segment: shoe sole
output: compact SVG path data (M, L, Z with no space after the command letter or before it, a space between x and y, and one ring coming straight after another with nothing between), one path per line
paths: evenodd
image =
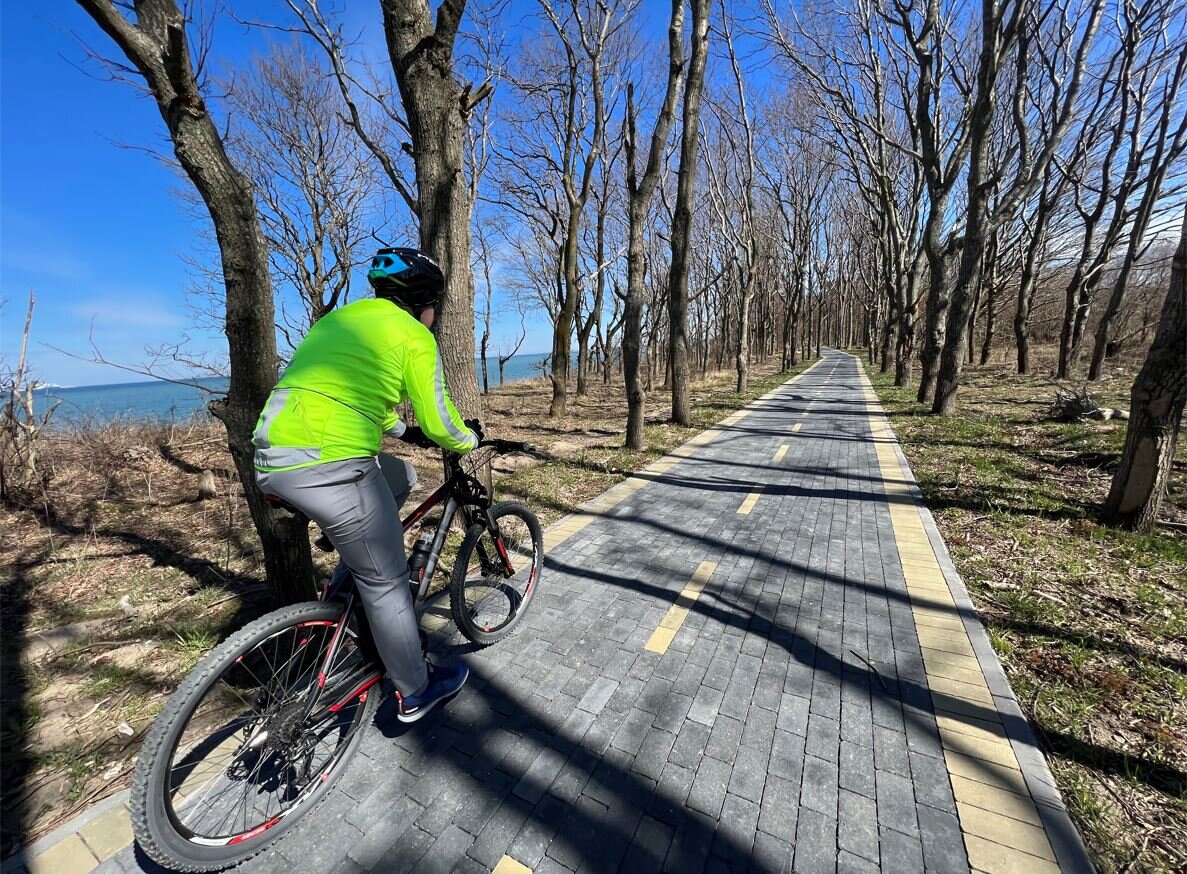
M420 708L412 714L406 715L398 711L397 716L398 721L407 724L413 723L419 720L433 710L436 706L447 703L455 698L460 692L468 678L469 674L467 673L466 678L456 691L447 696L441 698L426 706Z

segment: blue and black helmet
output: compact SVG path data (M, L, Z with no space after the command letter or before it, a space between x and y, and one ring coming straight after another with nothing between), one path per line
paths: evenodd
M441 269L429 256L414 248L381 248L373 257L368 274L368 280L377 297L386 298L417 313L421 310L436 305L444 291L445 279Z

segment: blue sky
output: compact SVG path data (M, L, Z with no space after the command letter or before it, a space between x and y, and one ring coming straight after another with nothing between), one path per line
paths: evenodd
M195 352L220 348L219 338L190 328L184 293L190 275L180 256L193 250L200 225L180 207L174 192L185 182L141 149L170 152L156 107L130 87L93 78L103 71L87 63L78 36L100 52L108 52L108 41L73 1L51 0L47 3L4 3L0 15L0 301L0 359L16 361L28 290L33 288L38 296L30 354L38 379L68 385L132 381L142 377L112 368L74 359L50 347L89 356L91 334L107 359L135 364L146 360L145 347L173 342L188 334ZM247 59L262 46L264 36L224 20L215 36L215 68ZM377 2L348 4L360 30L373 25L377 39L383 40ZM520 352L544 352L550 347L548 326L537 317ZM518 316L505 316L496 327L495 344L518 335ZM237 14L266 16L277 3L236 1Z

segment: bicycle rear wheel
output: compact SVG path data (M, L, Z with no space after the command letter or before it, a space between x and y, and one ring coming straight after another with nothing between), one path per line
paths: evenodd
M490 645L510 634L523 618L538 586L544 555L541 527L534 513L522 503L509 501L496 504L491 509L500 536L494 539L484 523L471 525L460 547L451 578L451 610L455 623L467 639L482 646ZM512 576L505 575L503 560L504 554L513 569Z
M380 696L366 691L382 674L360 645L353 620L338 603L314 602L283 608L250 623L207 655L174 693L148 735L135 772L131 801L132 822L138 843L151 858L165 866L189 872L218 870L247 860L281 837L322 800L357 748L364 727L371 722ZM320 670L327 647L341 628L339 654L323 675Z

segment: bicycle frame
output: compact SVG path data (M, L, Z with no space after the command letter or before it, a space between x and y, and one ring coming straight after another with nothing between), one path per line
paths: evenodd
M442 516L434 535L429 556L418 583L415 600L423 600L437 567L448 531L458 510L462 509L467 529L472 520L471 510L480 511L494 542L503 573L509 579L515 572L491 512L492 500L485 487L474 477L460 468L458 455L448 458L449 474L444 483L401 521L403 532L420 523L435 507L444 502ZM350 693L313 713L341 645L345 620L336 629L319 668L317 693L307 704L305 718L318 722L343 708L356 698L362 696L383 677L383 670L367 665L350 676ZM350 590L346 596L343 615L348 618L355 610L356 592ZM321 594L323 599L328 598L331 593L328 589Z

